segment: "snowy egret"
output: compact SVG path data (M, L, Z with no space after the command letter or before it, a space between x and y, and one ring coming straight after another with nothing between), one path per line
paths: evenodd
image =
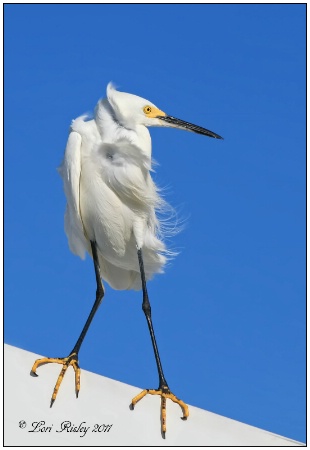
M142 308L146 318L151 338L159 377L159 389L145 389L131 401L131 408L147 394L161 395L161 430L164 438L166 431L166 398L179 404L183 412L183 420L189 416L188 406L171 392L163 372L151 318L151 308L147 291L146 283L155 273L162 272L168 253L160 232L160 221L155 213L165 204L150 175L151 165L151 139L147 127L152 126L174 127L190 131L218 139L222 139L219 135L203 128L168 115L159 109L152 103L138 96L118 91L109 83L107 87L107 98L98 101L93 120L86 120L86 116L81 116L72 122L63 162L59 170L63 180L67 204L65 216L65 229L71 251L84 259L86 251L93 259L97 286L95 302L83 329L69 356L62 358L44 358L36 360L32 368L32 374L36 376L36 369L42 364L54 362L63 365L51 398L51 407L55 401L63 376L70 365L74 368L76 397L80 389L80 371L78 357L80 348L93 318L104 296L103 279L115 289L121 290L142 288L143 294Z

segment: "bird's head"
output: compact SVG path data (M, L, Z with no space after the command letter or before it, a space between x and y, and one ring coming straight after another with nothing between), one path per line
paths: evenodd
M117 91L111 82L107 87L107 96L109 103L113 110L116 119L123 127L134 128L138 125L151 126L172 127L190 131L218 139L223 139L222 137L215 133L202 127L193 124L176 118L169 115L162 111L149 101L133 94Z

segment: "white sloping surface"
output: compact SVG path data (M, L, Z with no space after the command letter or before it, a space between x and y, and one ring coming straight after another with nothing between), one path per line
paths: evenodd
M161 436L159 416L160 400L158 396L148 396L136 405L135 410L131 411L129 407L132 398L142 390L83 370L81 376L81 388L79 399L75 398L73 369L69 369L63 381L56 401L53 408L49 408L50 398L61 366L54 364L45 365L38 369L39 378L31 377L30 370L35 359L41 356L5 344L5 417L4 442L5 446L131 446L260 446L298 446L303 444L195 407L190 406L190 418L186 421L180 420L181 412L179 406L167 400L167 432L165 441ZM33 423L45 422L44 427L51 427L45 431L30 432L34 429ZM69 423L81 431L61 431L63 423ZM103 424L112 425L109 432L92 431ZM26 428L19 428L19 421L26 421ZM86 433L81 427L89 429Z

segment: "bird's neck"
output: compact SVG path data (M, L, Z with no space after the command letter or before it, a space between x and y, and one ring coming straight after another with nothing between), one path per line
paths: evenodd
M148 129L143 125L137 125L132 128L127 128L118 122L110 105L107 100L102 100L98 102L95 113L95 120L102 139L106 142L128 141L128 143L133 145L139 149L141 153L151 159L151 138Z

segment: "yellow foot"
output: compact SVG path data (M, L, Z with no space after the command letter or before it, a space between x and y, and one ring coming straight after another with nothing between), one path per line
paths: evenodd
M168 386L162 386L158 390L148 389L143 390L140 394L133 398L131 406L133 410L136 404L139 401L148 394L155 395L161 395L161 430L163 438L165 438L166 428L166 400L167 398L180 405L182 410L183 414L182 420L186 420L189 415L189 410L187 405L183 401L179 399L169 390Z
M51 363L55 363L62 364L63 366L59 376L56 382L51 400L50 406L51 408L56 399L57 394L61 383L66 372L69 366L73 367L75 374L75 384L76 396L77 398L79 393L80 387L80 368L78 362L78 357L77 353L73 352L68 357L64 358L43 358L36 360L31 370L31 376L38 376L36 372L37 368L44 364Z

